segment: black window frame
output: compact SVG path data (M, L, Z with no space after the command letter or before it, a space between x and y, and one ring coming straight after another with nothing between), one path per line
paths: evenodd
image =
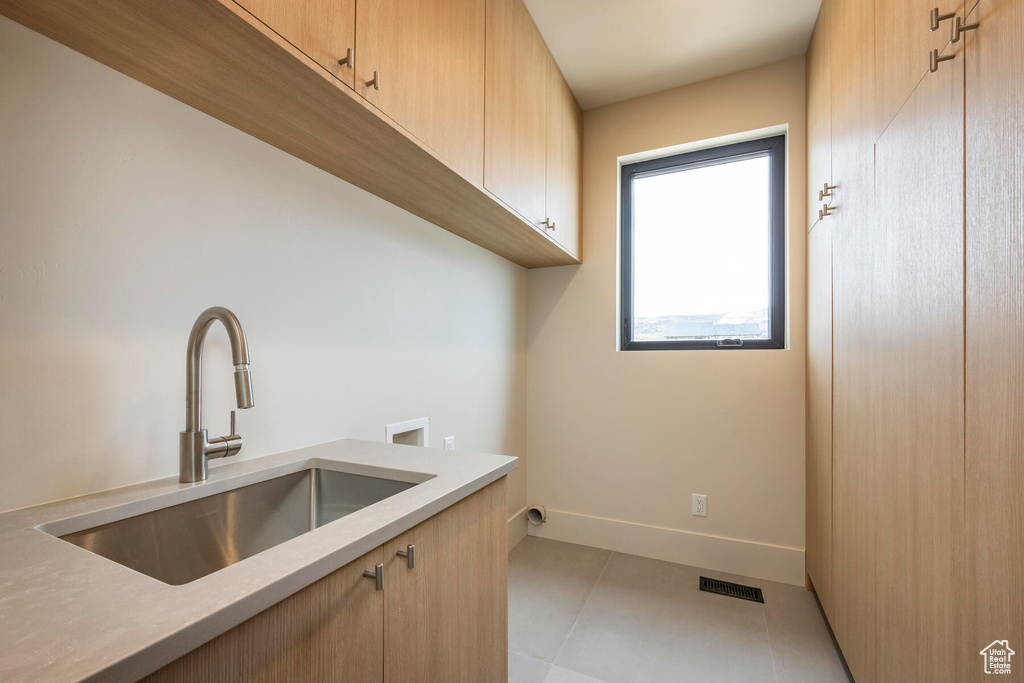
M784 349L786 317L786 179L785 174L786 134L698 150L624 165L621 169L621 194L620 347L624 351L647 350L684 350L707 349L724 350L747 349ZM766 339L744 339L740 345L731 340L632 341L633 247L633 179L716 165L746 158L754 158L766 155L770 158L770 227L770 298L769 319L770 337Z

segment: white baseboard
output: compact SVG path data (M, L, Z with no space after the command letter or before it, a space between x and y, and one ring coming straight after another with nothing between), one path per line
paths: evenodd
M805 586L806 582L804 550L724 537L707 535L692 532L548 509L546 523L528 528L529 535L573 543L746 576L801 586Z
M511 552L515 546L527 536L527 527L528 525L526 513L528 508L525 506L507 520L508 547L508 552Z

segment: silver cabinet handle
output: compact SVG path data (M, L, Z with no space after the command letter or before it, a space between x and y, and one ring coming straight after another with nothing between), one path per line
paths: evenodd
M555 230L555 222L548 218L547 218L538 225L542 226L545 230L545 231L550 230Z
M371 579L375 579L377 591L383 591L383 569L384 565L381 563L376 563L374 571L367 570L363 572L363 576Z
M954 59L956 55L952 54L939 56L939 49L933 49L929 54L929 72L934 73L938 71L940 63Z
M364 84L368 87L372 86L374 90L380 90L380 79L379 72L375 70L373 73L373 79L370 81L368 81Z
M819 190L819 201L823 200L826 197L832 197L832 190L838 189L838 185L831 185L825 181L823 190Z
M400 550L396 551L396 556L407 558L407 565L408 569L413 569L415 566L415 544L408 544L406 550Z
M954 12L944 14L940 14L937 7L930 10L930 31L937 31L940 27L940 22L952 19L956 16Z
M823 208L819 212L819 220L829 216L836 211L836 207L823 204Z
M964 24L960 17L955 17L952 24L950 42L954 44L958 42L962 34L968 31L979 29L980 22L976 22L971 24Z
M338 65L342 65L346 66L350 71L353 67L353 48L347 48L347 53L345 58L338 60Z

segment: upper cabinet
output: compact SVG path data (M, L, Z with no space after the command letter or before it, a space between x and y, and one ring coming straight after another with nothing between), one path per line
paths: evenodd
M487 0L485 130L484 186L533 225L542 226L546 220L547 82L550 58L545 45L522 0Z
M580 215L581 199L580 195L582 156L582 112L573 94L553 59L549 55L548 62L547 90L546 205L546 227L558 242L572 254L579 256Z
M355 89L384 113L432 149L463 177L479 185L483 184L484 134L484 90L485 0L358 0L356 23Z
M237 0L239 4L268 26L272 27L279 35L349 86L353 85L353 57L356 37L355 32L356 0Z
M159 0L0 0L0 13L513 262L529 268L578 264L579 163L580 114L522 0L184 0L171 6Z

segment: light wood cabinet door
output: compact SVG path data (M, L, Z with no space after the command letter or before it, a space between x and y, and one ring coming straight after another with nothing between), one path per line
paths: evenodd
M507 679L507 536L505 520L506 481L504 477L385 544L385 682L425 681L477 683L504 683ZM415 566L409 569L407 558L396 555L414 544Z
M554 238L574 255L579 256L580 224L580 190L582 159L582 111L552 56L548 55L547 100L546 202L546 218L555 224L551 232Z
M807 382L806 501L806 570L826 614L832 614L832 329L832 250L831 221L821 221L808 235L807 289L808 293L807 315L808 337Z
M239 4L289 42L349 86L353 86L353 70L349 64L339 64L355 47L355 0L236 0Z
M383 558L381 547L365 555L166 666L145 679L149 683L212 681L227 683L271 682L299 682L378 683L383 680L383 593L376 590L375 582L363 576L363 570L372 570Z
M965 516L966 562L964 641L962 648L967 657L960 681L992 680L983 671L980 651L995 640L1006 640L1018 654L1012 658L1012 673L1020 678L1024 669L1024 508L1024 355L1021 350L1024 325L1024 144L1020 123L1024 116L1024 77L1020 71L1019 51L1024 42L1024 3L1010 0L981 0L968 21L980 21L980 29L967 34L965 48L966 90L966 418Z
M484 186L488 190L532 224L539 225L546 219L545 193L548 51L522 0L487 0L485 103L485 141Z
M807 125L808 147L808 231L817 221L822 202L818 193L826 182L831 184L832 178L831 147L831 98L830 69L831 37L830 8L834 0L823 0L807 54Z
M924 78L876 144L876 190L879 228L875 235L873 274L880 294L875 313L881 325L873 342L880 362L874 375L877 390L870 404L879 425L876 521L876 668L878 681L937 683L959 681L960 659L965 656L960 637L963 582L960 564L964 546L964 79L962 55Z
M886 372L885 359L877 356L878 341L893 334L886 321L879 319L873 288L873 249L877 236L874 209L874 78L873 3L860 0L831 0L829 7L831 31L831 165L834 188L830 203L835 211L821 223L831 225L833 256L833 416L832 579L831 592L822 603L856 681L872 681L875 677L875 587L876 559L873 551L875 540L874 508L877 495L877 462L890 455L878 449L874 388L877 375Z
M942 21L938 30L930 31L930 11L937 7L942 14L955 13L962 16L963 0L876 0L875 5L876 19L875 28L877 81L876 100L878 105L876 131L879 135L928 72L929 52L933 49L942 49L950 39L951 20Z
M484 132L485 0L358 0L356 30L355 88L360 94L439 155L453 169L479 186L483 186ZM373 81L375 71L379 76L378 88L366 83Z

